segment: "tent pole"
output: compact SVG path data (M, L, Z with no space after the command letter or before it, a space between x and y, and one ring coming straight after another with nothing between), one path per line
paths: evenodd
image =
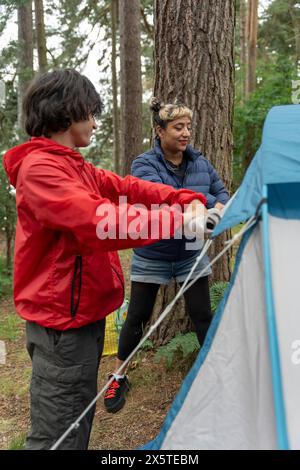
M264 185L263 190L263 197L265 201L262 207L263 242L264 266L264 274L266 298L266 314L269 340L269 344L271 363L275 413L278 442L279 450L287 450L289 447L283 393L283 389L282 385L280 359L276 323L274 302L272 286L271 264L269 239L268 200L267 201L268 191L267 185Z

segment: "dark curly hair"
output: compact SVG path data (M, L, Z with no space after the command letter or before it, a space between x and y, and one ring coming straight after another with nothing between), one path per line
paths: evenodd
M86 120L92 115L99 116L102 111L102 102L99 95L90 80L75 70L71 69L60 69L40 75L30 84L23 101L23 107L25 119L25 128L27 133L31 136L39 137L40 136L50 137L51 133L67 130L73 122L78 122Z

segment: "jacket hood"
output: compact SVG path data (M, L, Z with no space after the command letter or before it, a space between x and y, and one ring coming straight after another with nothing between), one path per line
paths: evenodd
M10 183L16 188L17 178L23 161L26 156L36 151L42 151L49 154L68 156L74 159L79 163L83 164L83 158L81 154L68 147L61 145L50 139L43 137L34 137L29 141L12 148L5 153L3 157L3 166L9 178Z

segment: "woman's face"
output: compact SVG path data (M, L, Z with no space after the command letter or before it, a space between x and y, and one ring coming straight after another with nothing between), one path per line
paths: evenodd
M189 142L191 134L191 122L190 118L186 116L187 117L182 117L168 123L165 129L164 129L159 126L157 126L156 130L157 134L160 138L162 147L170 152L174 153L183 152L186 148Z

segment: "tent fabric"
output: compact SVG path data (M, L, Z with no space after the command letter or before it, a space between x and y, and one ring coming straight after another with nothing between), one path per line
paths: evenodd
M236 268L225 304L221 305L215 317L202 350L194 366L186 380L175 401L160 435L145 448L152 449L276 449L276 435L272 397L272 388L264 307L263 269L261 263L262 254L261 231L257 225L248 241L246 237L241 247Z
M278 449L274 408L271 369L265 307L265 287L262 240L262 222L258 222L255 227L244 236L237 257L235 271L226 295L216 314L202 349L172 406L159 436L144 448L148 449L208 449ZM297 298L298 283L297 269L300 264L300 251L296 249L300 234L300 218L286 219L287 209L293 204L295 191L291 191L290 198L281 199L281 204L277 211L280 217L269 215L269 235L274 302L280 357L283 390L289 445L290 449L300 449L300 409L298 405L300 384L300 319ZM271 207L276 205L278 194L275 190L269 197Z
M272 108L269 112L266 119L263 131L262 144L262 170L263 184L268 184L281 183L284 177L285 182L300 182L300 167L299 163L300 143L300 134L299 130L300 122L300 105L288 105L286 106L277 106Z
M300 105L275 106L269 111L264 125L262 142L261 146L252 161L247 171L242 184L234 200L224 215L221 221L213 232L213 236L217 236L225 230L230 228L246 220L255 214L258 206L262 198L263 188L264 184L289 183L300 182Z
M300 323L298 293L299 293L299 278L298 271L300 264L300 251L298 248L300 237L300 220L288 220L281 218L270 216L269 221L270 237L270 247L273 291L280 359L283 391L289 445L291 449L300 449L300 412L299 401L300 379Z
M300 183L281 183L279 184L272 184L268 185L268 206L270 214L280 218L287 219L300 219ZM299 158L300 161L300 155Z

